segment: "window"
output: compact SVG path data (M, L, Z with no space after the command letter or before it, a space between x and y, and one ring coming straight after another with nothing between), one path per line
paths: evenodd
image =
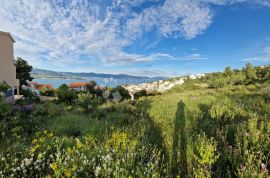
M13 96L13 91L14 90L10 89L6 92L6 97L10 97Z

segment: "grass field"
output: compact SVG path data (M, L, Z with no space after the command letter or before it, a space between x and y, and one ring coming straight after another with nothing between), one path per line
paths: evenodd
M270 160L269 144L270 138L270 107L269 82L245 85L228 85L217 88L211 88L202 81L190 81L185 84L160 95L140 97L135 105L131 105L130 101L114 102L106 102L89 111L85 110L85 105L60 103L53 101L37 103L33 112L9 112L8 107L1 110L6 112L6 125L2 125L2 136L0 152L2 159L0 163L1 171L0 178L16 174L20 177L26 176L33 177L72 177L184 177L267 177Z

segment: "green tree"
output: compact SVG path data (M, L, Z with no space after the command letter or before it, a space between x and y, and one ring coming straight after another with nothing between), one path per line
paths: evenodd
M230 68L229 66L225 68L224 72L225 76L228 76L229 77L233 75L233 71L231 67Z
M89 81L91 82L87 83L86 87L86 91L89 93L94 95L95 93L96 95L96 88L95 90L96 85L97 85L95 81Z
M70 104L74 103L77 98L77 94L76 91L72 90L70 90L66 84L64 84L60 86L57 92L58 99L60 102L64 102L65 103Z
M0 82L0 92L6 93L10 87L5 81L4 82Z
M248 83L252 82L252 81L257 79L256 71L253 66L252 64L248 63L247 63L244 69L244 72Z
M34 80L33 79L30 74L30 73L32 70L32 66L28 64L29 63L25 60L19 57L15 60L16 70L17 76L16 76L20 81L20 88L23 85L28 85L27 80L30 81Z

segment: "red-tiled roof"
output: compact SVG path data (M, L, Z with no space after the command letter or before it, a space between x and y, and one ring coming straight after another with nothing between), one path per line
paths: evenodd
M52 85L50 84L37 84L36 86L36 90L41 90L45 88L50 89L52 89Z
M85 82L77 82L73 83L70 83L69 86L71 88L79 88L87 85L89 83Z

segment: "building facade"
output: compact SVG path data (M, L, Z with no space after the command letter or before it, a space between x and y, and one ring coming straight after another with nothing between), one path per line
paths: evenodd
M0 30L0 82L7 82L7 84L11 87L5 95L6 95L6 99L9 101L14 101L14 95L19 95L19 81L20 80L16 79L16 68L14 62L14 53L13 44L15 41L12 37L10 33L2 32Z

